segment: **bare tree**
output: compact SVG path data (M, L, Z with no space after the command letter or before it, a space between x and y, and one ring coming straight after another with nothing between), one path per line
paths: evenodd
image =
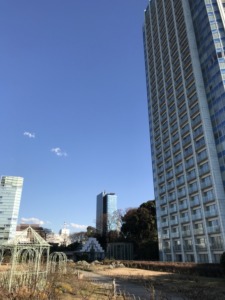
M123 214L121 209L118 209L112 213L104 214L102 214L101 218L98 219L98 228L97 232L102 235L108 235L106 234L112 231L115 231L119 233L122 226L122 218Z

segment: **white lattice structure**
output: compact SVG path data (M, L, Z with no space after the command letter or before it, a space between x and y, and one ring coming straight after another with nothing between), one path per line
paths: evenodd
M67 262L67 257L65 253L61 252L54 252L50 254L49 261L49 272L52 273L57 273L55 272L64 273L65 275L67 268L66 270Z
M13 286L14 288L26 285L31 287L34 289L38 286L40 289L42 284L46 281L48 270L50 245L34 230L30 226L24 230L17 236L13 239L7 241L1 245L0 250L0 262L5 268L5 272L0 273L0 281L5 283L4 287L9 289L9 292Z

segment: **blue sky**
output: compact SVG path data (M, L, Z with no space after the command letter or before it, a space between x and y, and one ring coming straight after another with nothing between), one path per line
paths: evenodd
M1 130L1 154L0 159L1 175L24 176L24 185L21 203L19 220L39 222L57 232L65 222L72 225L70 231L80 231L83 225L95 226L96 204L96 195L104 190L108 192L115 192L118 196L118 208L123 209L139 206L143 202L154 198L153 190L148 122L142 32L142 25L148 0L117 0L113 1L101 0L90 1L78 0L8 0L0 2L0 84L1 106L0 114Z

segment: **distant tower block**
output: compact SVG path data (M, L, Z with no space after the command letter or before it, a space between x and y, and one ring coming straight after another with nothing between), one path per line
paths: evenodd
M67 228L68 226L69 225L65 222L64 221L64 225L62 229L60 230L61 244L66 245L68 245L70 242L69 238L70 232L71 231Z
M0 184L0 244L6 241L15 237L19 211L23 185L23 177L6 176L2 176Z
M117 195L114 193L106 193L105 191L97 195L96 221L96 227L97 231L101 234L105 234L111 230L117 230L117 224L116 220L113 220L113 215L117 210Z

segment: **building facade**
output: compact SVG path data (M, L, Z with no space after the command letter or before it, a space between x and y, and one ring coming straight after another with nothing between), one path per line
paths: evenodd
M23 185L23 177L6 176L2 176L0 186L0 244L6 241L15 237L19 211Z
M166 261L219 262L220 256L225 249L225 101L225 14L224 9L225 1L219 0L151 0L145 12L145 22L143 26L146 75L150 134L155 197L156 201L160 259Z
M107 193L103 192L98 195L97 196L96 219L96 226L97 232L101 234L105 234L108 232L112 230L117 230L117 222L115 214L117 210L117 195L114 193Z

